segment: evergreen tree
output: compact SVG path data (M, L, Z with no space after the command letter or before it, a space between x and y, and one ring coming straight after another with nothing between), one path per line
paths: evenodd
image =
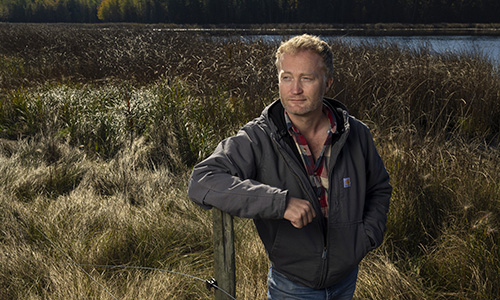
M500 21L500 1L496 0L0 0L0 21L24 22L148 22L213 24L232 23L327 23L331 24L346 23L376 23L380 22L421 23L460 22L470 23L479 22L495 23Z

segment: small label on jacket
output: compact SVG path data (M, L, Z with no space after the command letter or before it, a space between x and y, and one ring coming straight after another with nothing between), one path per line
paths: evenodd
M351 187L351 181L349 177L345 178L343 178L344 188L348 188Z

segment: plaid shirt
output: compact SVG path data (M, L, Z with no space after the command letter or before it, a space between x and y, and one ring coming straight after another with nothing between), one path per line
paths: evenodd
M324 217L328 218L328 196L329 180L328 182L329 174L329 159L331 150L332 136L336 132L337 128L335 117L332 111L327 106L323 106L323 111L326 112L329 118L331 127L328 131L328 135L320 155L315 161L305 138L292 123L288 115L285 110L285 118L288 130L295 142L300 154L310 180L316 192L316 194L320 203L322 212Z

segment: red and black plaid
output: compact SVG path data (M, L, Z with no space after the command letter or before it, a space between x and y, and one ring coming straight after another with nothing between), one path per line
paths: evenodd
M331 150L332 136L336 132L337 128L335 117L331 109L324 105L323 111L327 114L330 121L331 128L328 131L328 135L326 139L320 155L315 161L306 139L297 129L293 124L285 110L285 118L289 132L293 137L301 156L308 175L311 182L316 191L316 194L320 202L323 215L326 219L328 216L328 192L329 184L328 180L329 174L329 163L328 165Z

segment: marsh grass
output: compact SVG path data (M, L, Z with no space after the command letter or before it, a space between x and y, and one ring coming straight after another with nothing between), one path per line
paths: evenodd
M187 198L186 190L191 166L210 153L221 139L236 132L242 125L253 118L278 94L272 56L276 45L259 41L244 43L188 33L180 34L157 30L148 25L64 26L60 25L0 24L0 215L0 299L211 299L214 293L194 278L163 271L167 270L207 279L213 277L211 213L200 209ZM356 299L493 299L500 294L500 253L498 233L500 222L500 152L498 148L500 125L500 79L497 69L476 53L436 55L424 47L412 51L387 44L354 46L343 42L334 42L336 79L330 95L346 103L351 113L369 125L394 187L385 244L362 261ZM251 220L236 219L237 299L264 299L266 290L267 258ZM152 270L100 267L94 265L153 267L163 270Z

